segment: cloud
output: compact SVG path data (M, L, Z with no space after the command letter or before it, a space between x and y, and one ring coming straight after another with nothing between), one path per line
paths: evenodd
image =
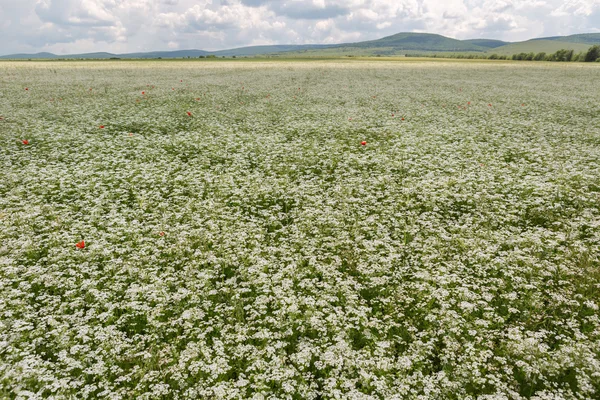
M104 51L117 52L131 52L179 48L195 48L213 50L250 45L268 44L339 43L374 39L404 31L432 32L461 39L483 37L514 41L537 37L600 31L600 0L243 0L0 0L0 54L23 52L51 51L60 53Z

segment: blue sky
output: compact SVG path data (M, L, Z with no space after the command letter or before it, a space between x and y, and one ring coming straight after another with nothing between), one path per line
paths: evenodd
M410 31L436 33L460 39L487 38L515 41L544 36L564 35L587 32L600 32L600 0L341 0L131 0L0 0L0 54L47 51L59 54L102 51L118 53L157 50L195 49L214 50L251 45L276 44L335 43L374 39L400 32Z

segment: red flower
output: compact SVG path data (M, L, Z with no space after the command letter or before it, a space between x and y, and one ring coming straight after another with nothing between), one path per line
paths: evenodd
M29 141L26 139L24 139L21 141L23 145L29 145Z
M106 126L102 125L98 127L101 129L104 129L105 127Z
M402 121L406 120L404 119L406 118L401 118Z
M396 115L393 113L390 115L393 117Z
M187 112L186 111L187 115L191 117L192 115L192 113L188 111Z
M165 236L165 232L161 231L160 233L159 231L159 236L164 237Z
M361 144L362 146L366 146L367 144L367 142L366 141L362 141Z
M30 90L28 89L30 88L25 88L26 91Z
M466 104L470 105L472 103L470 101Z
M490 103L487 105L490 107L493 105Z
M180 82L183 82L181 79Z
M523 104L522 102L521 106L525 106L524 102Z
M83 239L82 241L81 241L77 243L76 242L76 246L78 249L82 249L85 248L85 243Z
M141 95L145 95L145 91L140 92L143 94Z

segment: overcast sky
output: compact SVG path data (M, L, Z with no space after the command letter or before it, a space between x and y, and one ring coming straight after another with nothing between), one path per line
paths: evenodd
M47 51L59 54L104 51L116 53L173 49L193 49L216 50L250 45L271 44L334 43L367 40L407 31L436 33L459 39L478 38L489 38L515 41L544 36L564 35L586 32L600 32L600 0L271 0L0 0L0 54Z

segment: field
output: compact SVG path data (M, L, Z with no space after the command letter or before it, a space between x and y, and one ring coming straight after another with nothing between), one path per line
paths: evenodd
M591 399L600 397L600 74L598 65L549 63L333 60L284 62L121 61L89 62L0 62L0 398L107 399Z

